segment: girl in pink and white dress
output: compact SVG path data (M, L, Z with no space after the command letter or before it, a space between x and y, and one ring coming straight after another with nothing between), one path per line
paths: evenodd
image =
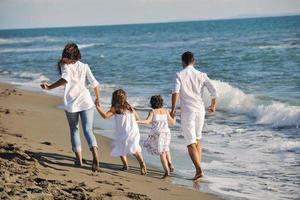
M138 121L138 123L143 124L152 124L151 130L149 135L147 139L144 143L144 146L150 154L155 155L160 155L161 162L165 172L164 176L161 178L167 178L174 169L173 164L172 166L170 151L169 147L171 138L170 130L168 124L175 125L176 121L176 117L172 118L167 110L168 109L163 108L163 98L159 95L155 95L157 96L152 96L150 102L152 109L149 113L147 119L142 121Z

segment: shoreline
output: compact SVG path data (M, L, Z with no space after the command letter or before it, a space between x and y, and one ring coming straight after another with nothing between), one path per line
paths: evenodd
M215 200L221 198L214 194L210 194L197 191L175 185L168 181L159 179L163 172L159 171L154 167L149 165L149 176L144 176L139 175L139 169L137 161L129 158L129 165L131 169L127 172L118 171L122 167L119 158L110 157L110 146L111 140L101 135L95 134L99 145L100 166L105 172L94 174L91 171L91 154L88 149L85 139L81 136L83 155L85 161L83 169L74 167L74 156L71 150L69 139L69 132L67 122L63 112L56 106L61 103L61 98L40 92L27 91L10 84L4 83L0 83L0 136L1 140L0 147L0 155L1 173L5 175L3 180L0 181L1 185L2 195L1 199L10 198L33 198L44 197L47 199L53 199L63 196L67 198L78 198L82 196L93 198L100 197L104 199L124 198L122 199L159 199L163 197L165 199L194 199L198 198ZM26 168L27 174L21 171ZM6 163L14 167L5 166ZM12 167L16 171L11 171Z

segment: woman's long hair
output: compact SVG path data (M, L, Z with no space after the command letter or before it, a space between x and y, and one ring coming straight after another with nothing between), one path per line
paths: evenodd
M63 64L68 64L75 63L79 60L81 59L81 55L80 51L76 43L71 42L71 43L66 44L62 53L62 55L59 61L58 62L57 67L60 74L61 74L61 66L65 65Z
M114 91L112 95L111 106L115 108L117 114L122 114L126 112L127 111L133 112L133 110L129 103L127 101L127 95L125 91L121 89L117 89L119 90Z

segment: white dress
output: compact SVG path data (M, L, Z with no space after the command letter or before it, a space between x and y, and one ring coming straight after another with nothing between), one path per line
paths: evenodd
M116 139L114 140L111 155L114 156L125 156L128 154L133 154L137 152L141 152L141 146L139 145L140 137L139 129L134 114L129 112L127 112L123 114L115 114Z
M170 130L168 124L168 119L167 114L156 114L154 113L151 130L150 129L150 133L143 146L147 149L147 152L153 155L160 155L160 153L169 151L169 147L171 139L171 135Z

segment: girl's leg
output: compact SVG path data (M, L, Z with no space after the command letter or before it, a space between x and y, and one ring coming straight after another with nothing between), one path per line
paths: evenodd
M136 152L134 155L138 161L140 165L141 171L141 175L146 175L147 173L147 168L145 163L143 159L143 157L141 153L142 152Z
M125 156L120 156L121 160L123 164L123 168L120 170L124 171L128 170L128 164L127 157Z
M162 152L160 155L160 157L161 163L164 169L165 173L163 177L162 177L163 179L168 177L170 174L170 172L167 159L167 154L166 152Z
M71 139L72 149L75 154L76 158L75 164L79 166L82 166L82 161L81 144L79 130L79 114L78 112L72 113L65 111L67 118L69 124L70 132Z
M99 162L98 147L95 135L93 133L93 124L94 110L92 107L91 109L82 111L80 112L80 116L82 124L83 131L88 144L91 151L92 151L93 159L92 170L94 171L98 171L99 169Z
M171 151L167 151L166 153L166 157L168 164L168 166L170 170L170 172L174 172L174 166L173 166L170 152Z

